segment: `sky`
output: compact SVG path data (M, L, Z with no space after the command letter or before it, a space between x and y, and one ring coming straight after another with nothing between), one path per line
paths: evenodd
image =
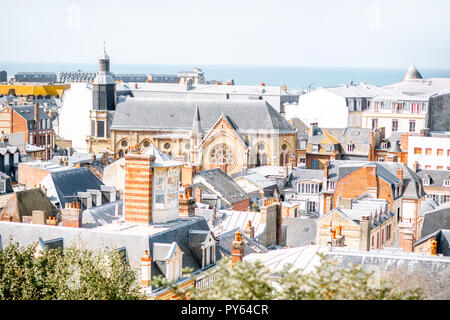
M296 66L406 68L412 64L425 68L450 69L450 20L448 16L450 0L398 0L394 1L334 0L303 1L299 0L166 0L67 0L11 1L1 0L2 17L0 21L0 62L67 63L96 63L105 41L107 50L114 63L133 64L166 64Z

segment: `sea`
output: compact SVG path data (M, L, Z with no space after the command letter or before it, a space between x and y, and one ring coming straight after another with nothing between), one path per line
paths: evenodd
M204 72L206 80L213 80L225 82L233 78L235 85L259 85L263 83L269 86L278 86L285 85L291 89L307 89L312 90L316 88L363 82L374 85L383 86L399 82L406 71L407 67L403 68L354 68L332 67L280 66L242 66L220 65L173 65L131 64L119 64L111 61L111 71L116 74L133 73L175 74L179 71L191 71L195 67L199 68ZM50 72L75 71L96 72L99 64L61 63L0 63L0 70L6 70L9 78L18 72ZM422 69L418 66L419 71L424 79L431 78L450 78L450 69Z

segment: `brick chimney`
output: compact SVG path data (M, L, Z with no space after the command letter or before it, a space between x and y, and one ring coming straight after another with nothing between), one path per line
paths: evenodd
M46 221L46 225L58 226L59 223L57 219L56 221L56 217L54 217L50 216Z
M418 161L415 161L413 165L413 171L417 173L419 170L420 166Z
M40 128L39 110L39 104L37 101L34 105L34 118L36 126L36 129L39 130Z
M396 173L397 178L401 181L403 181L403 171L401 167L398 167L397 170L397 175Z
M362 216L361 220L360 221L360 239L359 250L362 251L370 251L370 239L371 221L371 217L369 216Z
M152 181L153 173L151 165L155 158L154 156L134 153L129 153L125 155L125 177L124 200L124 213L125 221L135 223L150 224L152 220Z
M407 152L408 150L408 144L409 136L412 134L408 133L403 133L400 138L400 146L402 150L402 151Z
M201 201L202 203L202 190L198 185L195 191L195 201L200 203Z
M144 287L150 287L151 277L151 265L152 259L150 255L149 254L148 250L145 250L144 254L141 258L141 286Z
M195 214L195 206L196 202L194 197L192 196L192 192L190 187L186 187L184 195L180 193L179 204L179 216L194 216Z
M401 223L398 225L399 231L399 246L403 251L408 252L413 252L414 232L410 223Z
M323 184L322 188L325 189L326 189L326 185L329 173L330 162L331 161L327 160L324 165L323 170Z
M45 217L45 213L47 212L40 210L32 210L32 224L38 224L45 225L46 220Z
M253 225L252 227L251 220L248 220L248 222L243 232L249 239L254 239L255 235L255 229Z
M61 210L62 224L65 227L72 227L81 228L82 226L82 215L79 202L74 202L70 203L65 203L65 208Z
M318 127L318 123L316 122L312 123L310 123L310 134L308 135L313 136L315 135L315 131Z
M232 262L231 260L232 265L231 267L233 268L235 264L242 261L244 256L244 251L245 243L242 238L242 235L240 231L236 231L235 235L235 239L232 243L231 250L232 248Z

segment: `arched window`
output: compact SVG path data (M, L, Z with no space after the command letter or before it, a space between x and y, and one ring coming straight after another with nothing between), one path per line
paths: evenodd
M127 140L122 140L121 143L122 148L123 147L127 147L128 145L128 144Z
M256 166L262 166L267 165L267 157L264 144L259 144L257 145L256 162Z
M119 158L123 157L124 155L124 151L122 150L120 150L118 154Z
M150 142L147 140L146 139L143 143L143 146L146 148L150 146Z

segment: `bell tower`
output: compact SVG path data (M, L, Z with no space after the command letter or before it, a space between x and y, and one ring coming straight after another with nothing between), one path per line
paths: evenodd
M110 71L110 59L106 51L105 44L102 53L99 59L99 71L96 76L94 80L93 87L93 110L100 110L115 111L116 103L116 92L115 83L113 75Z
M102 53L99 59L99 69L92 85L92 98L93 106L90 112L90 122L91 130L90 135L86 138L88 153L99 153L110 150L110 139L111 135L110 128L116 107L116 86L113 74L110 71L110 58L106 51L105 45L104 44Z

